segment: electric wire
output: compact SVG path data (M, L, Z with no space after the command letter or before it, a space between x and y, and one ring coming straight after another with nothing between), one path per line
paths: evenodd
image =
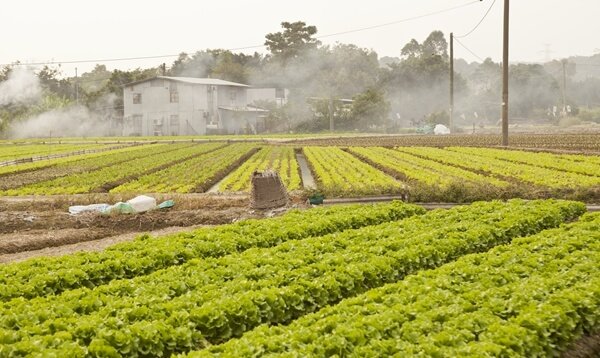
M494 5L496 1L497 0L493 0L492 3L483 16L480 20L475 26L475 27L470 30L470 31L463 35L457 36L453 36L456 38L463 38L468 36L476 30L481 24L485 19L490 12Z
M455 37L454 40L466 50L475 57L481 61L484 62L484 59L471 50L467 47L460 41Z
M164 55L112 58L59 61L53 61L26 63L17 62L13 63L0 64L0 66L29 66L52 65L68 64L89 63L100 63L139 60L177 57L181 54L166 54ZM370 30L383 27L388 26L432 16L460 9L474 4L480 2L479 0L475 0L467 3L420 15L382 24L345 31L316 36L314 38L319 39L342 35L352 33ZM237 51L242 50L264 48L265 44L226 49L225 51Z
M377 25L345 31L337 32L319 36L315 36L315 38L324 38L352 33L374 29L397 24L410 21L432 16L451 11L466 7L474 4L481 1L476 0L471 2L456 6L433 12L426 14L407 18L395 21Z

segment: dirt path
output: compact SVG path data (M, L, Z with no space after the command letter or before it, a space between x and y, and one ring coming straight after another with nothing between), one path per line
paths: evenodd
M0 263L4 263L17 262L36 257L47 257L60 256L80 252L101 251L108 247L122 242L131 241L142 234L147 233L154 237L167 235L173 233L192 230L207 225L198 225L187 227L170 227L148 232L134 232L113 236L107 237L100 239L81 242L59 246L47 247L41 249L7 254L0 255Z
M295 155L300 168L301 175L302 181L304 188L309 190L317 188L315 181L304 154L299 153Z

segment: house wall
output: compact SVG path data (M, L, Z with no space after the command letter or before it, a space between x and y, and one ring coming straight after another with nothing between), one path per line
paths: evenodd
M248 102L247 87L214 85L199 85L161 79L154 79L148 81L125 87L123 91L124 107L123 134L128 136L135 135L147 136L160 135L203 135L207 133L207 124L218 124L221 131L229 133L247 133L255 130L257 114L231 110L245 108ZM176 102L171 102L171 94L174 90L179 94ZM134 103L135 96L141 96L141 103ZM218 107L225 107L230 110L222 110Z
M124 88L124 118L123 135L139 135L143 136L164 135L201 135L206 134L207 115L204 113L209 111L208 105L207 86L203 85L194 85L173 81L159 79L141 83ZM178 92L178 102L171 102L171 90ZM134 103L134 98L137 94L141 95L141 103Z
M244 87L232 86L217 86L218 92L218 105L237 108L241 108L246 106L247 102L247 97L246 93L248 89Z
M275 88L248 88L247 91L247 98L248 104L253 104L257 101L270 101L274 102L279 106L285 104L289 95L289 89L283 89L279 91Z

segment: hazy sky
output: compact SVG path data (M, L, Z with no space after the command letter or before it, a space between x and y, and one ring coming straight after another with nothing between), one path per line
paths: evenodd
M158 1L123 0L83 1L67 0L41 1L22 0L3 3L0 18L0 65L15 61L28 62L61 61L134 57L174 54L209 48L234 48L264 44L264 34L280 31L280 22L301 20L318 27L318 36L397 21L471 3L467 6L444 13L365 31L323 38L324 44L351 43L374 50L381 56L398 56L403 45L412 38L422 41L432 30L441 30L447 34L452 31L457 35L464 34L476 25L493 1L453 0L298 0L294 1L272 0L186 1L182 0ZM548 43L551 58L560 58L573 55L590 55L600 52L600 0L511 0L511 61L539 62L545 60ZM479 28L461 42L481 57L491 57L498 62L501 57L503 0L496 0L492 10ZM163 62L170 64L175 57L159 59L113 62L106 63L107 67L124 69L153 66ZM95 64L65 65L61 66L66 75L73 75L74 67L78 67L80 73L91 69ZM457 45L456 56L471 61L478 59ZM243 51L250 53L254 51L265 52L264 48Z

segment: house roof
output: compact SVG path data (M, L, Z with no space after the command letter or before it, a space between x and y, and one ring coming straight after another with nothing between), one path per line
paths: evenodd
M241 107L223 106L218 106L219 109L230 111L241 112L268 112L270 111L261 108L250 106Z
M158 76L128 83L122 86L125 87L149 81L156 79L161 79L179 82L184 83L200 85L232 86L243 87L250 87L250 86L243 84L223 80L214 78L206 78L184 77Z

